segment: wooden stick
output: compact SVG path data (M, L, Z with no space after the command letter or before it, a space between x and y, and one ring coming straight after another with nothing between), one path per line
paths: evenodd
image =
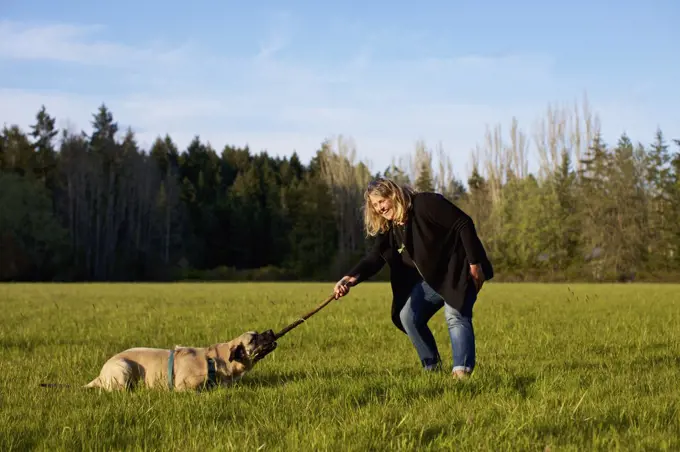
M280 338L293 329L298 326L327 305L336 298L334 294L329 296L326 300L314 309L306 314L301 318L286 327L274 336L276 340Z

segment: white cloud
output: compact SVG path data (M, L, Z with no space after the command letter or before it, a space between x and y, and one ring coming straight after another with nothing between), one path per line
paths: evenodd
M0 57L23 60L48 60L93 65L117 66L141 63L169 62L179 61L187 50L185 47L167 48L157 45L139 48L117 43L93 39L96 33L103 30L102 25L46 24L34 25L9 21L0 21Z
M542 115L553 91L552 59L542 55L467 56L459 58L424 58L380 61L373 56L379 54L375 38L358 47L348 58L331 66L298 61L294 63L284 55L294 46L294 19L284 15L272 17L269 34L261 42L260 51L249 58L224 57L183 47L158 52L155 45L136 47L94 39L101 26L25 25L0 21L0 59L56 60L70 63L106 65L105 70L127 81L128 90L117 88L116 95L99 96L60 89L47 77L40 82L49 89L37 90L0 87L0 123L18 124L26 129L43 103L62 128L69 125L89 132L92 115L104 101L122 128L131 125L143 147L148 149L156 136L169 134L182 150L196 134L219 150L225 145L249 145L254 152L265 149L274 155L289 155L296 149L304 162L309 160L325 138L341 134L355 139L359 158L371 161L373 171L383 170L393 158L412 153L417 139L423 139L433 148L440 142L451 158L457 177L466 178L470 153L476 143L483 143L486 126L501 123L506 131L514 115L528 134L535 119ZM592 106L608 113L603 118L605 128L618 133L622 129L649 124L649 119L635 110L610 106L605 98ZM502 96L503 91L533 93L518 100ZM102 85L101 89L110 92L113 88ZM642 139L651 138L651 132L646 132ZM138 70L131 76L130 66Z
M270 58L290 44L293 24L293 20L291 15L283 12L279 12L270 18L265 39L260 42L259 49L256 59L260 60Z

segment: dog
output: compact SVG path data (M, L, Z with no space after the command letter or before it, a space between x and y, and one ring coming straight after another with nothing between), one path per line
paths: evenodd
M137 347L128 349L113 356L103 365L99 375L86 385L85 388L100 388L107 391L132 389L142 383L149 388L165 388L170 390L183 391L228 385L239 380L254 367L256 363L274 350L278 346L271 334L248 331L227 342L214 344L207 347L192 347L177 345L172 350L157 348Z

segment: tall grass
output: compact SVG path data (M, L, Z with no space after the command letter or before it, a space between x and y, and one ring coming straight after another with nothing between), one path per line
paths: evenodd
M475 308L478 364L472 380L455 382L447 370L437 374L422 373L414 350L406 336L393 327L389 318L390 295L387 283L366 283L354 288L346 298L331 304L280 340L279 348L256 366L252 373L231 388L204 393L175 393L142 389L131 393L106 393L79 388L93 378L110 355L131 346L171 347L176 344L201 346L229 339L247 330L280 329L320 303L332 288L328 283L170 284L0 285L0 450L306 450L547 450L680 449L680 392L677 385L680 366L680 285L544 285L487 283ZM442 310L430 322L448 369L452 361ZM42 382L71 384L73 388L40 388Z

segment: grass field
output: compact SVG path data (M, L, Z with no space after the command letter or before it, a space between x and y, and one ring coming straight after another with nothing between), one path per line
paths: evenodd
M97 375L103 362L111 355L130 346L172 347L175 343L201 346L230 339L247 330L279 329L325 300L331 284L245 284L0 285L0 450L282 450L530 450L680 450L680 285L574 285L486 284L475 310L478 364L472 380L456 383L447 372L424 374L408 338L392 326L389 317L389 289L386 284L364 283L280 340L279 347L236 386L207 393L176 393L146 390L109 394L77 388ZM430 322L448 369L452 361L442 310ZM74 384L74 389L40 388L41 381Z

